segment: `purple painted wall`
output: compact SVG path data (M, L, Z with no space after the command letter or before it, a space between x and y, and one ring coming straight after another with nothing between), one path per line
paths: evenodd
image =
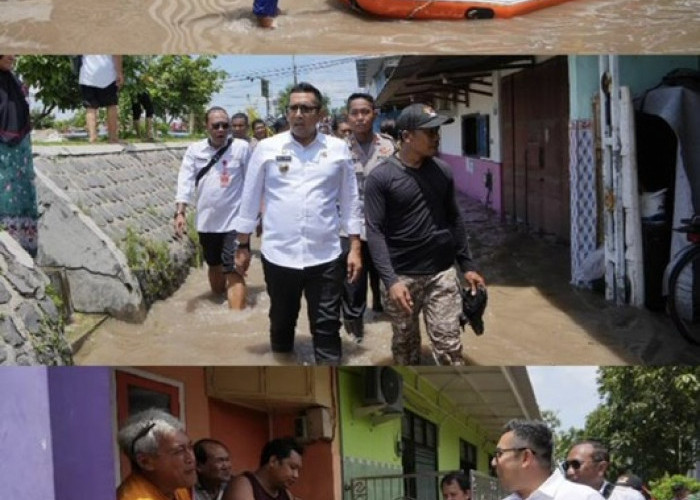
M55 479L55 500L69 500L81 498L107 499L115 497L115 486L114 441L112 425L111 391L111 372L109 368L101 367L57 367L49 369L49 391Z
M1 367L0 372L0 448L3 454L0 464L0 498L19 500L55 500L54 489L54 471L52 461L52 450L47 371L46 367Z
M496 213L501 213L502 209L501 200L501 164L488 160L441 153L440 158L447 162L451 166L453 171L456 189L461 192L479 201L484 202L486 198L485 175L490 169L493 176L493 188L491 198L491 207Z

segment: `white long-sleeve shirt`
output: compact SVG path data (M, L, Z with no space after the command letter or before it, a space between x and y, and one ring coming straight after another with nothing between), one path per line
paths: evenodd
M343 140L318 133L310 145L304 146L295 140L289 131L260 141L253 152L249 162L239 215L234 225L239 233L253 233L262 202L264 206L263 231L261 251L265 258L274 264L289 268L300 269L329 262L341 254L339 234L340 229L351 235L358 235L362 224L354 167L347 144Z
M236 139L218 161L201 179L195 190L196 174L206 165L219 148L210 146L208 138L190 145L186 151L179 171L176 202L191 205L196 195L196 225L199 232L224 233L234 229L234 220L239 210L249 152L248 142Z

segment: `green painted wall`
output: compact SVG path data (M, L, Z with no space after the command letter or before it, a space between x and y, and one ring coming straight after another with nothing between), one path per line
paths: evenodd
M364 378L364 369L346 367L339 370L341 432L345 479L362 475L378 475L365 473L374 469L383 469L382 474L401 473L402 464L400 455L396 451L396 443L401 439L401 419L397 418L381 423L373 424L371 418L357 414L362 402ZM488 470L488 453L494 449L495 443L487 441L483 431L476 422L439 395L436 389L409 369L396 368L404 380L404 407L416 414L436 424L438 428L438 470L451 470L459 468L459 439L463 439L477 446L478 456L478 469L485 472Z
M406 408L437 425L438 429L438 470L453 470L459 468L459 444L460 438L477 446L477 469L484 472L488 471L488 453L495 448L495 443L488 441L484 432L473 418L456 407L449 401L441 397L437 389L409 369L398 369L404 378L404 403Z
M629 86L634 96L658 84L663 76L673 69L682 67L700 69L700 56L660 55L639 55L635 56L619 56L620 85ZM598 56L583 56L573 55L568 58L570 87L570 116L572 120L587 119L592 119L592 100L599 88L598 63Z

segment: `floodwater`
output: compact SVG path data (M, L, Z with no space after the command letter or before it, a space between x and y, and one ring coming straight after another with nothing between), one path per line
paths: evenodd
M370 18L354 12L336 0L281 0L283 14L277 20L276 30L260 30L255 25L249 0L45 0L0 0L0 45L9 53L218 53L332 53L355 54L420 53L523 54L671 53L700 54L700 11L697 0L574 0L517 18L473 21L413 21Z
M466 362L477 365L602 364L629 364L700 363L700 348L690 348L673 329L668 317L629 307L616 307L590 291L575 289L568 285L569 248L536 238L500 223L498 218L475 201L463 199L473 253L489 285L489 304L485 316L486 333L478 338L468 327L463 336ZM102 324L74 355L76 364L121 364L250 365L313 364L313 355L305 308L300 314L297 330L295 355L277 359L269 349L268 325L269 298L265 292L259 257L253 259L248 280L251 291L251 308L242 312L229 311L224 301L210 296L205 269L193 270L185 284L172 297L153 306L145 323L136 325L111 319ZM359 346L343 335L344 365L372 365L391 364L391 327L385 316L367 312L365 342ZM424 334L422 364L432 364L429 346Z

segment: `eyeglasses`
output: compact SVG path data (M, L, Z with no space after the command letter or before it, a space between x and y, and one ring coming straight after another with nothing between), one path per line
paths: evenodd
M212 129L216 130L223 129L221 130L226 130L229 128L230 124L227 122L216 122L218 123L213 123L211 126Z
M590 462L594 462L592 463L599 462L595 460L583 461L572 459L574 460L568 460L564 461L561 465L564 471L568 470L571 466L574 470L579 470L581 467L583 463Z
M151 421L149 424L142 428L132 441L130 447L130 457L135 457L135 446L138 440L143 438L155 427L156 423Z
M517 448L508 448L504 449L496 448L494 455L496 459L500 459L504 453L512 451L515 452L519 452L530 449L534 456L535 452L534 451L527 447L519 447Z
M308 115L313 113L319 108L316 106L310 106L302 104L294 104L296 105L291 105L286 108L288 112L293 114L299 112L303 115Z

